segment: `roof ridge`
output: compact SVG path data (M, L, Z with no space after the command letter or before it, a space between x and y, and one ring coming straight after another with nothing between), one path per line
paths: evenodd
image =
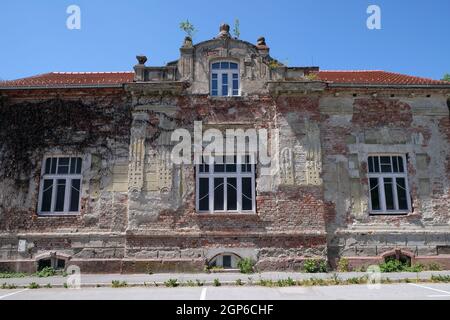
M0 82L13 82L25 80L38 78L44 76L52 74L52 72L45 72L47 73L42 73L31 76L19 78L18 79L6 80L0 80Z
M49 74L68 74L66 75L77 74L131 74L135 72L131 71L106 71L104 72L102 71L98 72L52 72Z
M389 72L384 70L380 70L374 69L376 70L319 70L319 72L344 72L348 73L355 72Z

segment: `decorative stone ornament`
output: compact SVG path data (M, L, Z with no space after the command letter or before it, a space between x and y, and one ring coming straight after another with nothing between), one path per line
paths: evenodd
M147 61L148 60L146 56L144 55L140 55L136 56L137 61L138 59L138 64L141 65L145 65L145 64Z
M218 36L218 38L231 38L230 31L230 27L229 25L224 23L220 27L220 32Z
M184 40L183 45L182 47L185 48L191 48L193 45L193 41L191 37L187 36L186 36Z
M257 46L266 46L266 42L265 37L259 37L257 41Z

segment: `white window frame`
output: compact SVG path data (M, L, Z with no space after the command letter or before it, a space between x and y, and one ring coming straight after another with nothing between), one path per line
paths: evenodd
M86 164L86 157L78 155L51 155L45 157L42 163L39 192L37 212L39 216L75 216L80 215L82 193L83 175L83 169ZM56 170L58 170L59 159L64 158L81 158L82 162L81 167L81 172L78 174L70 174L70 160L69 163L69 174L63 174L54 173L46 174L45 172L47 159L51 159L53 158L57 158ZM45 180L53 180L52 189L51 211L42 211L42 205L44 194L44 184ZM63 211L55 211L56 201L57 184L58 180L62 180L66 180L65 186L64 209ZM78 204L78 211L70 211L70 207L72 180L77 180L80 179L80 186Z
M379 172L369 172L369 163L367 168L368 174L369 201L370 215L401 215L408 214L411 210L411 199L409 187L408 178L407 162L406 155L402 154L380 154L369 154L367 158L367 162L372 157L378 157ZM391 157L391 167L392 165L392 157L399 157L402 159L404 172L400 173L390 172L381 172L381 157ZM392 178L394 200L394 204L395 210L390 210L386 209L386 198L384 182L384 178ZM405 179L405 189L406 193L407 209L401 210L399 208L397 189L397 185L396 178L401 178ZM380 210L374 210L372 207L372 198L370 182L371 178L378 178L378 186L380 206Z
M236 97L241 96L241 87L240 70L239 63L235 61L223 60L218 60L210 62L210 96L215 97ZM234 69L229 68L227 69L213 69L213 65L218 63L220 64L223 63L236 64L238 68ZM225 73L228 77L228 91L226 95L223 95L223 76ZM217 95L213 95L213 80L213 74L217 74ZM237 74L238 88L237 94L233 94L234 89L233 88L233 80L234 82L233 74Z
M256 214L256 193L255 180L256 172L255 157L250 154L251 172L242 172L242 168L241 165L246 163L236 164L236 172L214 172L214 161L212 157L209 160L209 172L200 172L200 164L196 164L196 211L200 214L218 214L222 213L241 214ZM224 210L214 210L214 178L224 178ZM228 210L227 207L227 178L236 178L237 196L237 210ZM242 192L242 178L251 178L252 198L252 210L242 210L242 197L244 196ZM200 178L208 178L209 186L208 190L209 200L209 210L200 210ZM249 155L239 155L237 156L244 157Z

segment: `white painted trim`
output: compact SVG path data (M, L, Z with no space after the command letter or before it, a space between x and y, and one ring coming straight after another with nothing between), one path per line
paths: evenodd
M367 171L368 169L368 179L369 203L370 215L399 215L408 214L411 210L411 200L409 184L408 179L408 171L406 158L406 154L380 153L374 154L368 154L367 160L368 164ZM379 158L378 163L380 172L369 172L369 157L383 157L385 156L391 157L402 157L404 173L391 173L381 172L381 162ZM390 210L386 209L386 204L384 184L384 178L391 178L393 187L394 204L395 210ZM405 184L407 205L408 209L404 210L399 210L398 196L397 191L397 178L401 178L405 179ZM375 178L378 179L378 189L380 204L380 210L373 210L372 205L370 181L371 178ZM391 167L392 165L392 158L391 159Z
M196 169L196 211L200 214L228 213L233 214L255 214L256 210L255 164L251 164L251 172L242 172L241 162L237 160L236 167L236 172L214 172L214 165L211 158L210 160L209 167L209 172L199 172L200 164L195 165ZM224 178L224 210L214 210L214 178ZM236 178L237 196L237 210L227 210L227 178ZM242 190L242 178L251 178L252 198L252 210L242 210L242 199L243 195ZM209 182L209 211L201 210L199 208L199 199L200 195L199 191L200 187L200 178L207 178ZM239 158L245 155L238 155ZM250 162L254 162L251 159Z
M240 67L240 63L232 60L214 60L210 62L210 72L209 76L210 82L210 96L215 98L226 97L241 97L241 84ZM223 62L233 63L237 64L237 69L212 69L212 65L216 63L221 63ZM228 95L221 95L222 91L222 75L227 73L228 77ZM233 74L238 74L238 95L233 95ZM217 74L217 95L213 96L212 93L213 88L212 83L213 81L212 76L213 72Z
M56 154L45 155L41 167L41 172L39 190L37 214L42 217L61 216L76 216L80 215L81 205L81 199L83 195L83 175L90 166L90 157L87 155L54 153ZM78 174L46 174L45 171L46 161L50 158L81 158L82 160L81 172ZM46 180L53 180L52 191L52 196L51 211L47 212L42 212L42 206L44 182ZM64 209L63 211L55 211L57 184L57 180L66 180L65 188ZM78 211L69 211L70 207L71 187L72 181L77 179L80 180ZM69 173L70 171L70 161L69 163Z

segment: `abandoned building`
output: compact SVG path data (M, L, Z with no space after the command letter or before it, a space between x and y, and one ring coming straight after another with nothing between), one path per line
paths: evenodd
M188 36L181 46L178 59L161 67L148 66L147 57L139 55L133 72L69 73L50 73L0 83L0 270L32 272L43 266L62 268L72 265L79 266L82 272L116 272L203 271L207 265L234 269L241 258L252 258L259 270L299 270L306 259L324 259L332 269L345 256L351 268L379 263L391 257L425 265L433 263L450 270L450 124L449 111L450 83L383 71L324 71L316 67L288 67L270 56L269 43L262 37L254 44L230 36L229 26L223 25L214 39L194 44ZM202 130L266 129L270 136L271 157L280 163L269 175L262 174L263 165L249 159L256 154L237 154L233 157L215 156L213 162L176 164L171 160L175 143L172 135L178 128L193 133L197 122L202 122Z

